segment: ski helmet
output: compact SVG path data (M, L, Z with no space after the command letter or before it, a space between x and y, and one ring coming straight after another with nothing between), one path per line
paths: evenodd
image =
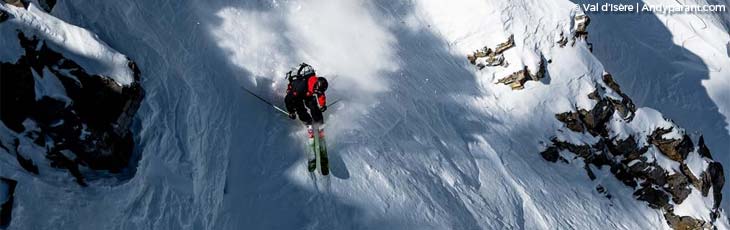
M326 91L328 87L328 83L326 79L323 77L318 77L316 82L315 87L319 92L324 92Z

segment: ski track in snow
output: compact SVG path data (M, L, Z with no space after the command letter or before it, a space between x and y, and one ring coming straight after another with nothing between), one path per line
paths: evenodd
M590 102L579 100L593 90L590 79L602 75L603 66L581 44L563 49L550 48L556 33L569 30L572 2L558 1L554 4L536 0L504 2L467 0L459 2L419 1L410 3L308 0L283 2L197 1L138 1L59 1L53 15L98 34L100 39L138 63L147 95L138 113L138 138L142 156L134 179L120 183L104 181L85 189L70 185L51 185L13 169L0 168L0 172L24 181L17 186L13 225L19 229L185 229L453 229L648 229L668 227L659 212L634 199L631 191L605 169L594 169L599 179L590 181L579 163L552 164L539 157L540 142L546 142L560 125L552 115L579 107L591 107ZM320 75L331 77L330 99L344 99L326 113L331 175L324 177L306 172L305 133L301 124L278 115L269 107L239 89L241 85L281 105L285 86L283 75L289 67L304 61L314 65ZM526 65L535 68L540 52L553 60L549 79L527 83L523 91L511 91L508 86L493 84L504 72L477 71L465 60L465 54L483 46L501 43L513 32L517 46L505 54L513 69ZM613 196L611 200L594 190L599 183ZM4 154L0 154L2 162L13 162Z

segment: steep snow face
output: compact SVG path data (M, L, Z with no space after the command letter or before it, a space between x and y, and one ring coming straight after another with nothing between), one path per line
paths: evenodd
M605 69L582 42L561 49L556 45L560 32L569 35L576 9L567 1L461 1L447 4L437 0L397 3L390 1L331 3L317 0L256 2L224 1L139 1L60 1L53 12L57 17L95 32L112 47L131 56L141 66L147 96L138 114L141 122L138 139L143 156L134 179L117 186L92 185L84 190L73 185L48 184L4 167L0 171L22 181L17 188L13 227L20 229L47 228L72 229L201 229L327 229L554 229L652 229L669 227L659 212L632 198L633 190L619 182L607 168L594 169L597 179L591 182L579 161L569 164L552 164L541 158L539 152L561 126L553 114L595 105L585 97L596 88L594 82ZM247 87L280 104L285 86L283 73L302 60L314 65L320 75L331 77L330 99L344 99L326 113L331 175L326 177L306 173L305 135L299 123L276 115L270 108L241 91L239 86ZM514 33L515 46L504 54L510 66L478 70L465 59L467 52L507 40ZM518 92L496 81L523 67L537 72L541 60L552 60L542 81L528 81ZM594 190L598 183L605 186L612 198ZM647 118L645 126L663 121ZM686 213L694 213L694 206L681 209Z

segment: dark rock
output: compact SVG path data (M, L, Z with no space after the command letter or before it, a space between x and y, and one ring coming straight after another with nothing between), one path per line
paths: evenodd
M565 46L567 44L568 40L564 35L562 31L560 34L560 38L557 42L557 43L561 48Z
M34 111L32 111L30 116L34 119L39 126L50 126L58 122L58 121L63 115L67 108L66 103L57 99L44 96L36 102Z
M706 145L704 139L703 135L701 135L698 142L698 154L699 152L700 156L705 157L711 159L713 159L709 149Z
M722 188L724 185L725 180L724 179L724 174L723 167L720 163L716 162L711 162L708 166L707 172L708 172L710 176L713 189L714 209L718 209L720 205L722 198Z
M550 162L555 162L558 160L559 156L559 152L556 147L552 147L552 146L548 148L545 151L541 152L541 156L546 160Z
M621 91L620 87L614 80L609 73L604 74L602 79L605 84L615 92L619 94L622 98L621 100L609 99L615 110L618 111L622 118L627 121L631 121L635 115L636 107L632 100L625 94Z
M606 124L614 112L613 108L607 100L600 100L590 111L582 110L584 109L579 110L581 120L582 120L585 125L588 132L595 136L607 136Z
M615 165L611 165L610 171L616 176L616 178L626 185L632 188L634 188L638 186L634 175L633 175L627 170L626 166L619 164L613 164Z
M579 121L579 117L578 113L572 112L564 112L566 113L561 113L555 115L557 119L565 124L567 128L575 132L583 132L584 128L580 120Z
M1 113L3 123L15 132L21 133L39 146L44 147L47 141L54 144L46 153L46 158L50 160L51 166L68 170L82 186L86 184L82 174L79 169L79 165L84 165L93 170L107 170L112 173L117 173L128 167L133 152L134 144L130 128L132 120L144 97L144 92L139 82L141 74L135 63L130 60L128 66L134 74L134 82L127 86L121 86L109 77L90 74L74 61L66 58L60 53L53 50L42 41L34 37L29 38L19 31L18 38L26 53L15 63L1 63L2 79L2 96ZM72 103L68 103L45 96L36 101L34 93L34 80L32 72L43 73L46 68L53 76L39 76L43 77L58 77ZM37 174L37 167L29 160L17 154L20 165L27 170ZM34 120L40 130L25 131L22 122L27 119ZM75 157L71 159L62 154L65 150L71 152Z
M21 0L3 0L5 3L11 5L22 8L27 8L28 5L28 1L26 0L25 1Z
M576 27L574 37L576 39L580 38L587 39L588 34L587 29L587 28L590 23L590 18L586 15L578 15L574 17L574 21L576 25Z
M514 90L523 89L526 82L530 80L534 81L538 81L544 77L546 69L545 58L541 56L541 60L539 64L539 68L536 74L532 75L526 65L525 67L521 70L501 79L499 79L497 83L501 83L510 86Z
M30 68L25 58L21 58L16 65L5 63L0 63L0 96L0 120L10 129L18 133L24 131L22 123L29 115L33 110L35 102L34 79Z
M596 186L596 191L600 193L605 193L606 191L606 190L603 186L599 185Z
M27 159L22 156L23 155L17 154L16 155L16 159L20 166L24 169L29 172L37 175L39 174L39 170L38 168L30 158Z
M508 49L514 47L514 37L515 36L511 35L506 42L501 43L497 45L494 50L486 46L481 49L477 50L473 53L467 55L467 58L472 65L476 65L480 70L487 66L499 66L504 64L504 56L502 53ZM485 63L478 63L476 62L478 58L485 58Z
M17 183L17 181L8 178L0 177L0 229L4 229L8 227L10 223L11 219L12 210L14 201L14 194Z
M588 145L575 145L570 143L558 141L557 139L553 139L553 142L558 149L562 149L567 150L575 154L579 157L583 158L587 161L589 161L593 159L593 153L590 146Z
M624 156L624 162L628 164L630 162L638 158L649 150L645 147L643 148L639 148L637 143L632 135L627 138L622 140L616 139L607 142L607 146L611 153L617 156Z
M584 166L584 170L585 169L590 180L595 180L596 178L596 177L592 170L590 169L589 164L585 164Z
M618 93L621 93L620 87L614 80L611 74L607 73L605 73L602 77L602 81L610 88L614 91Z
M709 191L712 185L712 178L708 172L707 171L703 171L700 176L700 187L699 189L703 197L707 197L709 195Z
M498 44L496 48L495 49L494 53L498 54L502 54L505 51L513 47L514 47L514 35L512 34L505 42Z
M592 93L588 94L588 98L593 100L598 101L602 98L601 97L598 90L594 90Z
M681 173L686 176L691 184L696 188L701 190L702 186L703 187L701 179L697 178L694 174L685 163L681 163L680 166Z
M691 188L689 186L689 182L687 177L681 173L675 173L668 176L667 179L667 191L672 195L672 199L675 204L680 204L688 197L691 192Z
M666 175L668 174L665 170L654 163L647 163L646 159L642 159L628 167L629 172L636 177L641 178L655 185L662 186L666 184L668 179Z
M39 4L42 9L46 12L50 13L55 5L56 4L56 0L39 0Z
M8 13L0 9L0 23L1 23L5 21L10 17Z
M711 224L700 220L698 220L688 216L678 216L671 212L665 212L664 216L668 224L672 229L679 230L691 230L708 229L712 229Z
M634 196L636 196L638 200L649 202L649 206L655 209L667 209L669 206L669 195L662 191L651 186L646 186L634 192Z
M608 193L608 191L601 185L597 185L596 187L596 191L602 194L604 194L605 197L610 200L611 198L612 200L612 195Z
M671 132L673 128L666 129L658 128L649 137L651 144L655 145L660 151L662 153L671 159L678 162L682 162L693 149L693 144L689 137L685 134L681 139L665 139L662 137L663 135Z
M590 163L597 166L610 165L616 163L613 159L614 156L610 152L607 148L607 146L603 140L599 140L597 143L590 147L593 154L592 159L590 159Z

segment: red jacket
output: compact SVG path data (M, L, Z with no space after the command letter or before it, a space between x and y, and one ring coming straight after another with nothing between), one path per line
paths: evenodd
M306 79L306 86L300 85L292 85L292 82L290 82L287 88L287 94L291 94L295 96L299 96L298 94L304 93L306 97L310 97L317 93L317 100L320 106L326 105L326 97L324 92L315 92L315 85L318 79L316 75L312 75ZM293 84L297 84L296 82Z

